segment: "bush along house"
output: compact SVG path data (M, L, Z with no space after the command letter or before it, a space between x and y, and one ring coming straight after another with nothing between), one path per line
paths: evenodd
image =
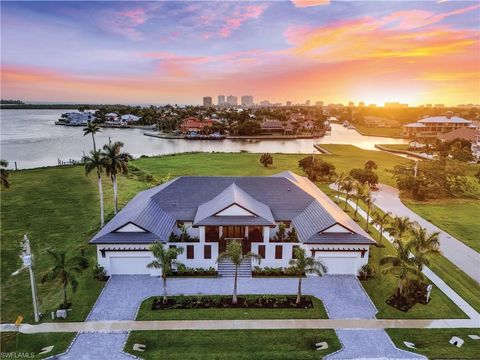
M177 260L189 268L216 268L220 276L227 276L232 273L227 264L217 263L218 254L224 251L230 241L240 241L244 252L252 251L262 257L261 267L287 267L296 247L303 247L309 255L320 259L328 268L328 275L344 274L357 275L361 267L368 263L369 247L375 244L374 240L349 217L310 180L289 171L267 177L179 177L161 185L139 193L89 242L97 247L98 264L106 269L107 275L126 274L147 274L158 277L160 270L147 268L147 264L154 259L148 247L156 240L172 247L182 247L184 251ZM251 272L252 263L242 265L243 271Z

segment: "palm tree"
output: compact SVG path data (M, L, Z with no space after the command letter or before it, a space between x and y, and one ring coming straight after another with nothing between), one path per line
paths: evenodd
M290 267L293 269L299 280L297 294L296 303L299 304L301 300L302 290L302 278L304 274L314 273L320 276L327 272L327 268L322 262L318 260L313 257L306 256L305 249L297 247L294 252L294 257L289 262Z
M384 227L388 222L389 219L391 215L391 212L383 213L383 214L379 211L374 211L372 215L372 223L379 225L380 229L379 230L379 245L382 246L383 235L383 231Z
M105 169L107 174L111 177L113 185L114 197L114 213L117 214L118 204L118 195L117 178L117 174L128 174L128 161L132 159L132 157L129 153L125 152L121 152L121 148L125 145L123 142L118 141L116 142L103 145L103 149L102 156L105 162Z
M354 184L353 180L349 177L347 177L342 181L341 188L345 193L346 197L345 198L345 205L344 210L347 211L349 196L352 191L354 188Z
M440 254L439 232L435 232L428 234L426 229L416 224L411 230L412 236L412 247L414 251L415 259L419 271L422 271L424 265L428 266L430 262L429 260L430 256Z
M335 181L335 183L337 186L337 204L339 201L340 192L341 188L341 185L345 177L345 173L343 172L341 172L337 177Z
M67 258L65 251L60 251L46 250L47 253L53 261L53 265L47 273L43 277L41 281L43 283L50 281L56 281L60 283L63 288L63 308L68 308L67 289L68 284L75 294L78 284L78 283L73 273L81 273L88 265L88 260L82 256L78 256Z
M364 165L364 169L367 170L371 170L369 171L377 169L377 165L375 161L371 160L368 160Z
M171 247L167 248L163 246L161 242L154 242L150 247L150 251L151 251L155 259L146 266L150 268L162 269L163 290L163 302L166 303L167 301L167 276L171 273L173 266L177 266L182 263L177 262L177 256L183 253L183 248Z
M372 206L374 202L370 189L366 189L366 191L362 199L367 206L367 212L366 225L365 229L368 233L369 228L370 218L370 214Z
M390 223L388 228L386 229L389 233L389 234L395 238L395 242L401 241L406 233L410 231L411 231L412 226L413 224L408 217L404 217L394 216L393 220Z
M8 179L9 175L9 173L7 169L8 165L8 161L2 159L1 161L0 159L0 174L1 186L4 188L8 188L10 187L10 183Z
M102 181L101 175L106 165L105 159L104 159L100 150L94 150L90 152L90 156L84 156L83 161L85 165L85 171L87 176L91 171L96 170L98 181L98 185L100 201L100 207L101 227L105 226L104 225L104 203Z
M99 125L95 122L91 120L83 130L84 134L84 136L91 134L93 143L93 150L96 151L96 147L95 136L96 133L101 131L101 129Z
M354 182L354 187L356 202L355 211L354 215L355 219L359 218L357 216L359 204L359 199L360 201L363 197L365 192L365 185L357 181Z
M233 293L232 304L237 304L237 290L238 272L238 268L242 262L247 259L255 259L260 265L261 258L257 253L250 252L243 254L241 241L234 240L229 242L226 248L226 251L218 255L217 262L223 259L227 259L231 261L235 267L234 280L234 286Z
M415 275L420 278L422 275L418 268L415 258L412 256L410 251L414 244L411 242L404 244L404 241L397 241L397 251L395 255L390 255L385 257L380 260L380 265L383 266L382 273L386 274L389 273L394 275L398 280L397 290L400 295L405 296L406 285L408 281L409 275Z

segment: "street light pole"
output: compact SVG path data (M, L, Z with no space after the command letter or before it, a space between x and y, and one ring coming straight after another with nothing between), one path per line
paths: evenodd
M30 281L32 296L34 315L35 322L39 322L40 319L38 307L38 303L36 291L36 286L34 274L33 269L33 256L31 252L30 243L27 235L25 234L22 242L21 243L22 249L22 253L20 257L23 263L23 266L12 274L14 276L18 274L26 268L29 268Z

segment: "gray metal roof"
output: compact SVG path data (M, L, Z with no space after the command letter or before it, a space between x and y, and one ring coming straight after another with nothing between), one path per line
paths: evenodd
M165 242L165 240L161 239L156 235L152 233L148 232L112 232L99 237L94 238L90 243L95 244L148 244L152 243L156 241L160 241Z
M275 226L275 222L272 222L262 217L242 216L211 216L203 219L194 225L201 226L226 226L230 225L261 226Z
M167 241L177 221L195 221L195 225L259 225L268 226L280 221L292 221L296 229L300 240L304 242L311 241L315 235L335 224L340 224L373 243L371 237L354 221L348 216L314 184L306 178L288 171L269 177L179 177L167 183L139 193L92 239L91 243L102 243L107 240L112 243L126 243L126 236L140 242L158 240ZM214 215L232 204L237 204L258 216L216 216ZM128 223L132 223L146 230L148 234L142 233L123 233L114 231Z
M368 245L372 245L376 242L359 234L351 233L316 233L308 239L303 242L309 244L333 244L331 245L340 244L349 244Z
M212 217L223 210L235 204L251 213L256 217L263 218L262 223L269 225L275 225L275 221L269 207L263 203L256 200L242 189L234 182L211 200L199 206L194 219L194 225L199 225L204 219ZM247 219L249 216L245 216Z

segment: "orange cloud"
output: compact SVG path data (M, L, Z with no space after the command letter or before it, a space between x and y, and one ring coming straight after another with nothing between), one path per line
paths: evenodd
M351 60L379 58L393 58L428 57L461 52L479 44L479 32L475 30L456 30L447 26L439 27L429 27L406 32L399 29L390 29L383 26L388 21L383 18L379 20L367 17L359 19L337 23L313 29L292 26L284 33L285 39L295 46L291 49L293 54L308 57L327 62L333 62Z
M321 6L330 4L330 0L291 0L295 7L303 8L304 7Z
M228 15L223 25L220 29L218 33L221 37L228 37L232 32L240 27L242 23L248 20L253 19L260 17L264 10L265 10L266 6L262 5L249 5L236 10L229 17Z

